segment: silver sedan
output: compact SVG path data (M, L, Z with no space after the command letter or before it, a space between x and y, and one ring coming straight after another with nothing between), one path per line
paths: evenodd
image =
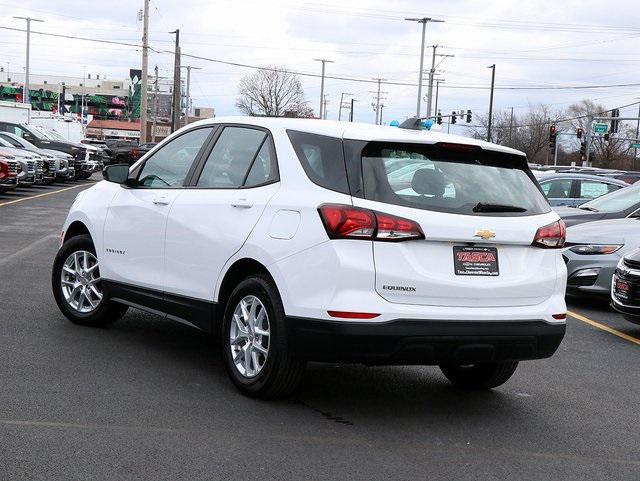
M632 218L623 218L590 222L572 226L567 229L567 243L563 255L568 269L567 294L585 297L601 296L608 299L610 293L612 276L619 261L624 254L640 246L640 219Z

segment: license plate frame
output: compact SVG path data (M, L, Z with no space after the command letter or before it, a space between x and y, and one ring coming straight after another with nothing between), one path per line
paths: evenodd
M465 276L499 277L499 268L498 251L497 247L479 246L453 246L454 275Z

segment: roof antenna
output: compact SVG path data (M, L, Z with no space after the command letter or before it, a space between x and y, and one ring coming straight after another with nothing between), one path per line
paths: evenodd
M402 122L399 126L399 128L405 129L416 130L422 130L422 118L414 116Z

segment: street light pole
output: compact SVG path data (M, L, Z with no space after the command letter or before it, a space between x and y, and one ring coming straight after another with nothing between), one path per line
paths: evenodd
M30 17L25 17L15 16L12 18L18 19L25 20L27 24L26 52L25 79L23 93L23 103L30 104L30 89L29 85L30 63L30 44L31 22L44 22L44 20L34 18Z
M190 73L192 69L197 70L201 70L202 68L194 66L189 65L187 66L180 66L187 69L186 90L186 96L185 119L185 125L189 124L190 104Z
M425 46L426 26L427 22L433 22L442 23L445 21L426 17L421 18L405 18L405 20L417 22L422 24L421 48L420 57L420 66L418 76L418 86L417 99L416 116L419 117L420 115L422 95L422 88L424 68L424 54Z
M140 144L145 143L147 138L147 126L148 84L148 39L149 17L149 0L144 0L143 26L142 49L142 67L141 90L140 117Z
M320 103L319 112L319 118L323 120L323 110L325 102L324 95L325 70L325 63L334 63L333 61L322 58L323 59L313 59L316 61L322 62L321 77Z
M174 68L173 102L173 107L171 123L171 132L173 132L179 128L181 91L180 77L181 73L180 66L180 53L179 38L180 32L178 28L176 30L168 33L175 34L175 45Z
M490 97L489 112L488 122L487 135L487 142L491 142L492 117L493 109L494 86L495 82L495 69L496 65L492 63L492 65L486 68L492 68L491 85Z

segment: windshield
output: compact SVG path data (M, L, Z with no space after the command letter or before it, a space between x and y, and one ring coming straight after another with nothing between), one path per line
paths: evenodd
M580 205L581 209L591 210L606 213L620 212L631 208L635 208L640 202L640 187L633 185L632 186L626 187Z
M58 140L53 134L45 129L39 127L35 127L35 131L36 129L41 135L50 140Z
M51 140L50 138L46 136L38 129L31 125L26 125L22 124L20 127L28 132L37 138L41 140Z
M443 148L436 145L369 143L362 152L362 167L364 186L364 195L366 199L415 208L460 214L473 215L484 213L503 215L534 215L548 212L550 208L546 200L525 169L523 159L518 156L496 153L465 146L449 148Z

